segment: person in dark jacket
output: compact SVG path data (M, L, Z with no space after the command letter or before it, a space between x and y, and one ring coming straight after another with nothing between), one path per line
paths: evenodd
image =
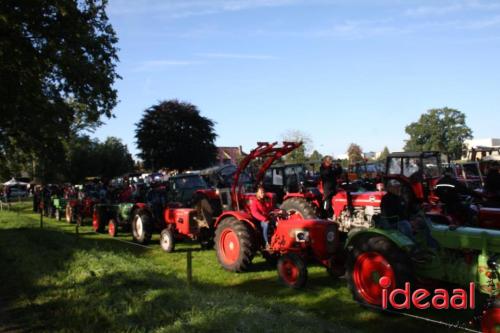
M498 197L500 197L500 178L499 167L497 163L495 163L488 169L488 173L485 179L485 183L484 187L486 192L491 195Z
M460 224L471 224L474 213L468 204L463 203L463 196L480 197L477 193L471 190L464 184L457 180L451 168L447 168L444 173L443 177L438 182L436 186L436 193L442 203L446 205L446 210L451 214L455 216Z
M338 164L334 166L333 164L333 160L331 156L325 156L322 162L320 169L320 178L323 189L323 204L322 206L325 217L329 217L333 216L333 212L331 203L332 199L336 192L337 179L342 173L342 168Z

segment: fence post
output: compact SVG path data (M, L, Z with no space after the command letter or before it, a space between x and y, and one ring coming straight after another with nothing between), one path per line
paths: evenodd
M191 289L192 281L192 253L191 249L188 249L186 253L187 258L187 278L188 288Z

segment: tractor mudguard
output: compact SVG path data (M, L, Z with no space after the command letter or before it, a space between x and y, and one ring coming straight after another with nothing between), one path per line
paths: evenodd
M218 217L214 225L215 228L217 228L218 224L224 219L228 217L233 217L241 221L243 221L250 225L253 230L256 230L256 226L251 215L243 211L229 211L224 213Z
M394 243L400 248L407 252L416 244L412 240L403 234L396 230L389 230L377 228L363 229L354 229L350 231L344 247L347 249L350 246L360 237L367 236L371 236L378 235L386 237Z

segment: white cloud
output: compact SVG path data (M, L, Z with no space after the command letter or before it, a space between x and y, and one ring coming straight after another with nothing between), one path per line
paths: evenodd
M279 7L300 4L310 4L312 1L300 0L204 0L206 1L198 0L170 1L160 0L138 0L134 1L126 0L112 0L109 6L109 13L112 15L132 15L140 13L167 13L167 16L173 18L182 18L194 16L210 15L225 12L233 12L259 8L272 7Z
M405 14L409 16L418 17L434 16L438 16L445 15L462 11L489 11L493 10L500 9L500 3L484 2L476 0L465 0L461 1L455 1L449 4L440 6L421 6L413 8L406 10Z
M183 60L148 60L150 61L145 61L138 65L135 69L135 71L149 71L160 70L172 67L188 66L201 64L202 62L197 61Z
M260 60L267 60L276 59L276 57L270 55L256 54L248 54L226 53L199 53L198 56L208 58L212 58L233 59L239 59Z

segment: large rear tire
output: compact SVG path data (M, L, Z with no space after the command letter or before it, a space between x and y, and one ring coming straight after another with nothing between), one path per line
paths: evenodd
M235 218L230 217L224 219L217 227L215 234L215 244L218 262L227 270L237 272L241 272L247 270L251 264L254 254L254 250L252 233L246 223Z
M364 305L380 307L382 304L382 294L381 277L387 277L391 283L387 288L389 292L396 288L403 288L405 283L411 281L411 263L406 253L385 237L376 235L377 236L362 237L356 241L348 252L346 268L348 286L355 300Z
M72 223L73 221L73 207L68 204L66 207L65 212L65 216L67 224L68 223Z
M197 218L199 222L199 226L202 227L212 228L213 226L213 220L214 210L210 203L208 199L204 197L201 197L196 200L194 207L196 210L197 214Z
M148 213L143 211L138 211L135 215L132 221L132 232L133 240L138 243L143 245L149 243L151 239L153 226L152 219Z
M289 213L293 213L298 214L304 219L314 219L318 218L317 210L311 203L304 198L298 197L294 197L287 199L282 203L281 208Z
M295 254L285 254L278 259L277 269L280 280L286 285L294 289L298 289L303 287L306 283L308 274L306 265L303 259L299 256Z

